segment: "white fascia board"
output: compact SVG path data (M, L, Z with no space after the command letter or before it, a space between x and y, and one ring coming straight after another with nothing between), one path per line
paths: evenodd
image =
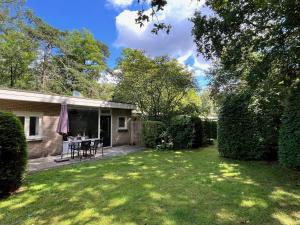
M76 106L99 107L111 108L128 109L135 109L135 105L121 103L111 102L99 100L90 99L77 97L70 97L55 95L44 94L32 92L22 91L4 89L0 89L0 99L8 100L23 101L35 102L52 103L62 104L64 103L70 105Z

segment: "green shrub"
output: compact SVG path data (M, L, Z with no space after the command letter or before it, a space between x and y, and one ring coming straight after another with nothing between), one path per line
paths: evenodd
M263 140L258 129L257 119L255 113L249 108L250 102L250 97L246 94L233 94L226 97L220 109L218 124L218 138L219 152L221 156L226 157L237 159L242 159L246 160L255 159L265 159L265 150L263 144Z
M171 135L173 140L174 148L179 149L191 148L195 148L200 147L203 143L203 128L202 123L200 118L187 116L176 116L171 119L168 129L168 130Z
M194 139L192 141L192 146L193 148L197 148L203 146L204 142L204 131L203 124L202 120L198 117L195 116L194 118L192 115L191 120L192 123L194 127L193 133L194 131Z
M7 113L0 112L0 141L1 139L0 148L0 197L3 197L12 192L16 190L21 185L23 178L24 173L26 169L27 159L27 148L26 141L22 125L18 118L11 114Z
M287 100L282 118L282 124L280 129L279 142L279 160L282 165L293 168L300 168L300 84L295 88L293 88L289 97Z
M144 121L143 124L143 128L142 132L143 140L144 144L148 147L155 148L161 142L161 138L160 136L165 129L165 124L159 121Z
M203 121L204 137L209 140L210 139L217 139L217 121L207 119Z

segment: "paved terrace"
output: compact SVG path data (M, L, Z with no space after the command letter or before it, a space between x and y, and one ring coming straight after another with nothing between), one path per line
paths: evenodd
M28 163L28 171L31 172L42 170L44 170L56 167L67 165L84 162L92 160L99 160L116 156L120 156L129 154L130 153L144 150L146 148L139 146L131 146L127 145L125 146L120 146L116 147L104 148L104 153L102 158L101 151L101 149L98 150L95 159L94 157L90 158L82 158L81 162L80 159L75 157L75 159L70 159L70 156L66 156L63 158L69 158L69 160L68 161L58 162L53 161L62 157L60 155L56 156L51 156L40 158L34 159L30 159Z

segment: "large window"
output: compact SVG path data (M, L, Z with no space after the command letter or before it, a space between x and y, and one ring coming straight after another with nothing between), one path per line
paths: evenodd
M19 112L15 112L15 113L21 122L21 123L23 126L25 135L28 141L29 140L41 140L42 138L42 114L38 113L34 113L26 112L25 113Z
M69 129L70 131L69 136L84 136L88 138L97 138L98 136L98 109L85 109L77 108L79 109L74 108L70 108L68 109L69 121Z

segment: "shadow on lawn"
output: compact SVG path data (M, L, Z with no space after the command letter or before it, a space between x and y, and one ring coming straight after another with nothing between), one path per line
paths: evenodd
M298 174L275 165L271 166L261 162L241 162L219 158L215 150L207 149L201 151L169 152L152 152L138 153L101 162L94 162L41 172L29 177L27 181L27 190L0 203L0 220L5 224L57 224L61 223L70 224L177 224L297 224L300 220L300 192L296 185L296 178L300 178Z

